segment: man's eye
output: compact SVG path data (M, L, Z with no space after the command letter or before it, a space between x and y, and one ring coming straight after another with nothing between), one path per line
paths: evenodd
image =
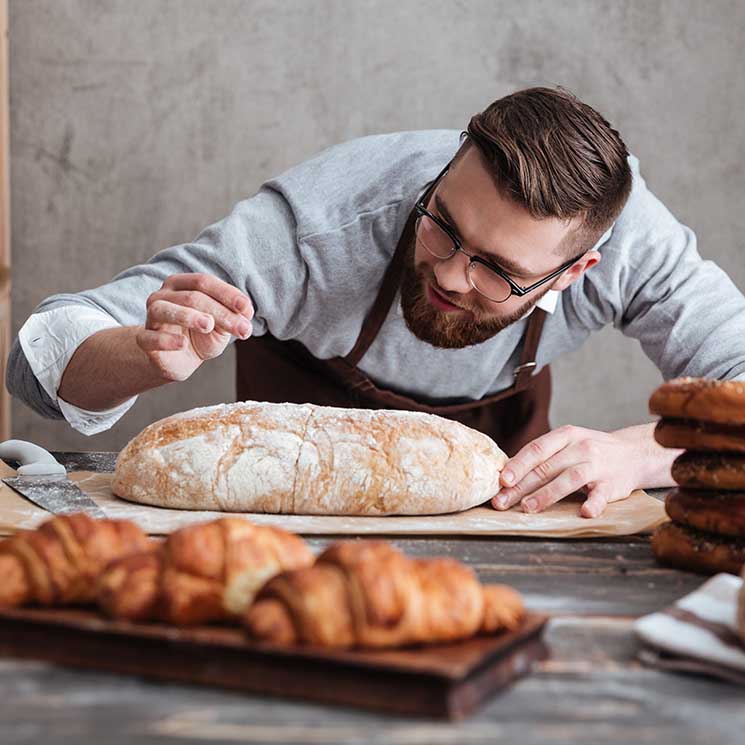
M486 260L489 261L491 266L499 268L504 274L514 281L524 281L525 278L511 272L494 261L487 258Z
M455 233L456 232L452 227L450 224L438 210L436 210L432 213L440 220L440 222L448 227L451 231Z
M492 258L481 253L475 253L474 256L477 256L487 262L489 267L495 267L514 280L525 280L526 278L512 273L500 265ZM432 212L443 224L447 226L452 233L457 236L459 240L462 240L455 229L450 224L442 215L436 207L434 207Z

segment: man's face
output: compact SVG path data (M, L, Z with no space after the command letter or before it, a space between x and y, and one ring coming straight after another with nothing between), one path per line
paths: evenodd
M482 256L504 269L518 285L527 286L550 274L571 256L565 252L557 252L563 240L578 224L574 221L563 221L556 218L535 219L526 209L500 192L486 169L476 148L469 145L441 180L426 205L427 209L450 226L460 238L464 249L470 254ZM446 261L433 257L416 238L408 251L401 289L404 317L408 327L417 337L437 347L460 348L483 342L522 317L548 289L563 290L599 259L598 251L589 251L561 276L521 298L514 295L500 303L491 301L473 289L467 277L468 258L459 252Z

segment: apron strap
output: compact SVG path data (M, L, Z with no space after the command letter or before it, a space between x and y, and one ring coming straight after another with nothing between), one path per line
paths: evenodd
M389 312L400 286L405 266L406 250L411 244L414 234L415 214L413 209L409 216L393 257L384 274L380 290L373 305L366 315L359 335L353 349L343 358L351 367L356 367L378 334Z
M519 363L514 372L515 379L513 389L516 392L523 390L529 385L534 371L537 365L536 360L537 351L542 331L547 315L547 311L536 307L531 314L525 334Z
M352 349L343 359L349 365L356 367L376 337L388 314L399 289L405 266L406 252L413 242L415 233L416 213L413 207L400 237L393 257L384 274L380 289L373 305L365 317L357 340ZM422 198L426 200L430 195L435 185L434 180L427 188Z

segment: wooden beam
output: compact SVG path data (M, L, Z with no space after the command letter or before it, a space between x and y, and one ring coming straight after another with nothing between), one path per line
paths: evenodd
M11 429L10 406L10 397L5 387L5 372L7 357L10 349L11 335L10 317L11 313L11 286L10 277L11 255L10 232L9 131L9 86L8 63L8 9L7 0L0 0L0 441L10 438Z

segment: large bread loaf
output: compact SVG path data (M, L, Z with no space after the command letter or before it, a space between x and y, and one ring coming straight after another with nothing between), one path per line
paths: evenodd
M132 440L119 455L113 482L113 492L127 500L171 508L275 513L345 515L433 514L464 510L487 501L499 490L498 479L507 457L490 438L459 423L433 415L401 411L344 409L309 405L246 402L195 409L153 423Z

